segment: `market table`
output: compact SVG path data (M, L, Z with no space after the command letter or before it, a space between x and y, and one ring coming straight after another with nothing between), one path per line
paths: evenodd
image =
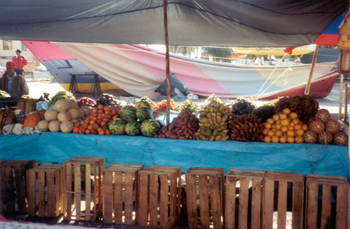
M311 144L289 144L271 143L226 141L216 142L192 140L181 140L126 136L110 136L88 135L45 132L39 134L27 135L0 135L0 160L28 160L33 159L39 163L48 163L53 162L62 163L76 156L96 157L105 157L107 166L112 163L127 163L142 164L146 167L152 165L177 166L182 168L183 173L187 171L189 167L221 167L227 172L232 168L287 172L305 174L315 174L339 176L346 176L350 182L350 174L348 150L346 146Z

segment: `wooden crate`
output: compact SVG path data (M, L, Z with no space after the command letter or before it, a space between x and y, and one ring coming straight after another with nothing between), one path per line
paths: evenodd
M211 227L216 228L223 228L224 204L224 172L223 168L205 168L193 167L188 170L186 174L186 191L187 201L188 223L188 228L207 228Z
M274 210L275 190L275 184L278 191L277 200L277 210L278 214L277 221L277 228L286 228L287 204L288 199L287 197L287 193L289 190L292 194L292 228L303 228L303 219L304 197L304 175L300 174L287 173L279 172L272 172L268 171L265 175L263 186L263 229L269 229L273 228L273 214Z
M150 166L139 172L138 194L137 223L140 226L159 228L171 228L180 217L181 203L181 167L155 166Z
M306 193L305 226L307 229L312 228L337 228L335 229L347 228L347 216L348 194L348 183L345 177L328 176L320 175L308 174L306 184ZM332 193L334 199L335 203L332 203ZM320 192L318 191L322 190L322 197Z
M1 182L2 193L0 198L2 203L1 204L2 211L7 212L13 212L24 213L28 212L27 201L26 181L27 181L26 175L26 171L34 167L35 163L34 160L19 160L17 161L4 161L0 164Z
M64 218L70 220L78 220L93 221L102 215L102 193L101 189L102 185L102 171L105 165L104 162L104 158L77 157L63 163L64 185L64 202L63 206L64 212Z
M109 224L113 223L117 224L136 225L137 216L136 212L137 206L137 189L138 175L139 171L143 168L143 165L134 165L125 164L125 167L121 166L124 164L113 164L109 167L103 171L103 179L104 177L103 186L103 222Z
M55 164L44 164L27 171L27 175L28 181L27 185L28 193L28 211L30 216L47 217L57 217L63 213L63 165Z
M245 170L233 169L226 175L225 206L225 215L224 220L225 224L225 228L229 229L240 228L238 229L255 228L261 228L262 196L262 187L265 171Z

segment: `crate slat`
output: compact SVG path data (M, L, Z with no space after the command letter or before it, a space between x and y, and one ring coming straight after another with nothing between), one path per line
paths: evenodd
M169 193L168 188L169 190L168 181L168 176L164 174L163 174L161 175L160 176L160 181L161 185L160 190L160 219L161 219L160 223L160 227L163 228L168 228L168 222L169 218L168 215L169 207L168 201L169 203Z
M157 221L158 212L157 207L158 209L158 197L159 199L158 192L159 185L158 180L158 174L150 174L150 183L149 188L150 186L150 192L149 196L150 200L150 211L149 209L150 215L150 227L158 227L158 219Z
M45 171L41 170L39 170L38 173L38 216L40 217L44 217L45 215Z
M123 186L123 181L122 172L120 171L116 171L115 174L114 193L115 191L114 198L114 209L115 220L117 224L122 224L122 219L123 213L122 215L123 207L123 197L122 199L123 194L122 190Z
M273 199L274 191L274 181L272 180L265 180L264 189L263 214L263 228L269 229L272 228L273 224L273 205L274 197Z
M318 198L318 184L314 183L310 183L309 185L308 183L308 187L307 206L307 213L306 211L307 217L307 225L306 223L307 228L314 228L317 224Z
M244 229L248 227L248 200L249 180L246 178L241 178L240 183L239 202L239 217L238 221L239 225L239 229Z
M348 186L346 185L341 185L337 187L337 196L336 215L336 229L345 229L347 224L347 212L348 194L347 196L348 190Z
M209 202L208 195L209 197L208 189L208 185L207 176L205 175L199 175L199 180L198 178L199 184L199 201L200 213L201 227L205 228L209 228Z
M134 184L133 179L134 173L133 173L127 172L129 173L125 173L125 187L124 204L125 220L125 224L131 225L134 224L133 217L133 182Z
M303 220L304 206L303 202L304 194L304 184L301 182L294 182L293 186L293 190L292 199L293 199L292 212L293 217L292 218L292 229L298 229L303 227Z
M213 176L213 179L209 179L209 183L210 193L211 203L213 219L214 228L222 228L221 216L223 216L223 212L222 205L223 205L222 198L223 194L222 183L220 185L219 179L221 179L217 176Z
M91 196L92 198L91 189L91 164L87 163L89 164L85 164L85 171L86 169L85 178L85 191L86 195L85 196L86 206L85 217L85 221L89 221L91 218Z
M287 202L287 182L285 181L281 181L279 182L278 197L278 223L277 221L278 228L286 228L286 220Z
M331 220L331 187L332 186L324 184L326 185L323 185L322 203L322 211L321 224L321 228L325 228L327 224L327 222Z
M252 179L252 197L251 224L251 228L260 228L261 226L261 210L262 200L261 202L262 194L262 179L258 178L256 179Z
M235 223L236 203L236 188L237 178L232 176L227 176L226 179L226 195L225 214L225 228L228 229L234 229L235 227Z
M55 173L54 171L48 171L46 172L47 184L47 216L50 217L55 217L56 203L57 202L56 199L55 189L54 185Z
M36 201L36 189L35 180L36 180L35 176L36 174L34 170L28 170L28 192L29 190L28 199L28 211L30 216L34 216L36 215L35 211Z
M188 227L191 229L192 229L196 228L197 222L197 203L196 192L195 177L188 174L186 174L186 191L187 201L188 221Z
M104 198L103 211L103 222L107 224L112 224L113 222L112 220L113 204L112 205L113 199L109 197L112 197L113 195L113 191L112 186L106 185L103 190L105 199ZM106 171L104 171L104 183L106 184L113 183L113 174L111 173L106 173Z

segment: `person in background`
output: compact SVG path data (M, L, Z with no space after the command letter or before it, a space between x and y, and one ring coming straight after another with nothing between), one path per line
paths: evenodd
M15 63L11 61L10 61L6 63L6 70L2 77L0 79L0 90L5 91L10 94L11 97L20 97L23 95L28 95L29 93L29 88L26 81L22 76L23 75L18 75L15 71Z
M13 57L12 62L16 63L15 64L15 68L17 75L23 75L21 76L25 77L24 74L24 69L23 69L26 64L27 66L27 61L25 57L21 55L21 50L17 49L16 52L16 56Z

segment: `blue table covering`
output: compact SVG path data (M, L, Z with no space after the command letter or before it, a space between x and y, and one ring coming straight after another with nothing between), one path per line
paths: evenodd
M232 168L271 171L276 171L305 174L315 174L339 176L347 177L350 182L350 174L348 150L346 146L309 144L252 143L247 143L232 141L216 142L192 140L180 140L125 136L110 136L88 135L57 133L44 132L32 135L0 135L0 160L26 160L33 159L39 163L57 162L62 163L76 156L97 157L105 157L107 167L111 163L141 163L146 167L151 165L180 166L183 172L187 171L189 167L221 167L227 172Z

